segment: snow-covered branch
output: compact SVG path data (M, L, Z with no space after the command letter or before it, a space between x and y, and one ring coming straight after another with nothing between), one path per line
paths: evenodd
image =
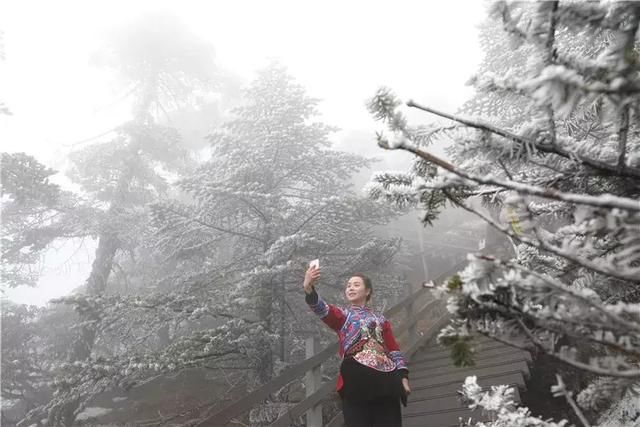
M507 181L496 178L490 176L484 177L468 173L464 170L454 166L432 154L428 153L405 140L399 140L391 145L387 144L384 148L395 149L402 149L410 152L445 169L450 172L460 177L479 184L493 185L519 192L519 193L572 203L612 209L620 209L640 212L640 201L612 195L593 196L559 191L547 188L543 188L512 181Z
M503 226L489 216L466 204L458 201L454 198L450 198L456 205L464 209L477 215L493 227L501 232L518 241L536 248L545 250L562 257L576 264L605 275L610 275L626 281L636 282L638 278L638 274L635 269L628 272L609 267L578 257L571 252L554 246L543 240L532 239L524 235L513 232L508 226Z
M581 370L603 376L633 379L640 379L640 369L629 369L623 370L603 368L597 365L580 362L560 352L556 352L547 345L539 340L524 324L521 320L518 320L522 329L529 339L537 346L546 353L555 358L565 363Z
M617 165L612 165L599 160L588 157L578 152L569 152L557 144L553 145L542 143L513 133L490 124L461 117L447 113L422 105L410 100L407 105L448 119L456 121L470 127L490 132L526 146L531 146L542 152L556 154L567 159L576 159L585 164L596 169L629 177L640 178L640 170L636 168L626 167L622 173L618 171Z

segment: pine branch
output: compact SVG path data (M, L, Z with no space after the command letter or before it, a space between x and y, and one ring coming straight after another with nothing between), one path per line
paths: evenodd
M296 234L300 231L311 221L318 215L326 209L326 205L322 205L322 206L310 215L300 224L299 224L291 234Z
M529 315L529 319L533 320L537 326L548 331L576 339L591 342L617 351L621 353L625 353L632 357L640 357L640 352L636 350L632 350L624 347L616 343L608 341L602 339L598 339L588 335L582 335L576 332L580 328L588 327L602 329L605 325L579 321L574 321L564 318L558 321L561 325L561 326L544 323L538 321L539 319Z
M610 14L608 9L599 2L587 2L575 3L567 2L559 6L558 11L558 19L564 24L568 26L574 26L577 28L582 29L588 26L595 30L609 29L614 31L619 30L626 17L620 14ZM634 6L637 2L635 1L619 2ZM577 3L580 7L575 7Z
M584 371L594 373L595 375L632 379L640 378L640 370L628 369L630 370L621 371L609 370L587 364L574 360L552 350L547 349L543 343L539 341L520 319L517 319L523 331L532 342L539 348L547 354L569 365Z
M596 159L593 159L576 152L570 152L557 145L553 146L534 141L522 136L517 135L489 124L475 121L439 111L419 104L411 100L406 103L410 107L416 108L466 125L470 127L490 132L526 146L533 146L539 151L557 155L567 159L577 159L586 165L601 171L605 171L611 174L615 174L626 177L636 178L640 178L640 169L634 168L625 168L621 173L618 169L616 165L611 165Z
M632 323L627 320L620 317L615 314L608 311L599 303L594 302L583 295L577 292L573 289L563 284L555 279L537 272L529 269L517 263L510 261L502 262L486 257L484 258L493 262L498 262L510 268L518 269L543 281L557 291L571 296L604 315L608 318L617 323L619 328L628 328L633 330L636 332L640 332L640 325Z
M458 168L434 155L420 149L405 141L396 142L393 146L386 144L381 140L380 142L382 147L388 149L402 149L410 152L422 158L435 164L460 177L474 182L479 184L494 185L516 191L516 192L534 196L538 196L543 198L596 207L614 209L622 209L636 212L640 212L640 202L632 199L610 195L592 196L583 194L563 192L548 188L544 188L536 186L515 182L506 181L489 176L483 177L471 174L462 169Z
M169 207L166 207L166 210L179 216L187 219L203 226L209 228L228 234L243 237L263 243L264 240L252 235L240 232L227 229L202 221L197 218L190 216L178 211L174 210Z
M566 400L576 415L580 420L584 427L591 427L591 425L586 418L584 414L580 409L576 403L572 396L572 392L567 391L564 383L560 375L556 374L558 385L551 389L556 393L565 397Z
M637 273L624 274L615 269L605 269L598 265L585 259L579 258L566 251L549 244L544 241L530 239L522 235L511 232L507 226L502 226L488 216L465 204L449 195L447 191L443 190L449 199L456 205L478 216L499 231L516 240L527 245L538 249L545 250L575 263L576 264L604 275L612 276L633 283L637 282Z
M501 161L503 160L498 158L498 163L501 167L503 171L509 180L512 181L515 179L513 177L506 167L503 161Z
M558 8L559 1L554 1L550 3L541 3L539 7L550 7L550 11L549 28L546 40L545 47L546 52L545 65L548 66L555 64L556 56L556 50L554 46L556 27L556 12ZM547 123L549 127L550 137L550 144L555 147L556 145L556 128L553 108L550 101L545 108L547 115Z
M531 347L529 346L517 344L514 342L507 339L504 339L498 336L496 336L487 331L481 330L476 330L479 334L513 348L526 351L530 351Z
M620 174L624 171L626 167L625 165L626 151L627 141L629 126L629 117L630 113L628 105L623 106L620 118L620 122L618 132L618 159L617 168Z

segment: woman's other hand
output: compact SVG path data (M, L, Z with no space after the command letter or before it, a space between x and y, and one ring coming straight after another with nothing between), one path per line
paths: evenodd
M303 285L305 293L310 295L313 290L314 285L320 277L320 268L316 268L315 266L310 266L306 271Z
M405 391L407 395L411 394L411 389L410 387L408 378L402 378L402 384Z

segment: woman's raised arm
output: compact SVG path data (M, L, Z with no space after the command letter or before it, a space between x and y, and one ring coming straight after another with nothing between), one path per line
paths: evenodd
M303 287L305 291L305 300L313 312L320 317L321 320L336 332L340 330L346 320L346 315L343 310L333 305L327 303L321 299L315 289L315 284L320 277L320 268L312 266L307 269L305 274L305 278L303 283Z

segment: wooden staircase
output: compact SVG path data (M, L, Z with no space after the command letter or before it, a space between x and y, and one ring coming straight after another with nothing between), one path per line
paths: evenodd
M476 376L481 387L506 384L521 390L525 389L525 380L529 375L528 364L532 360L528 353L486 338L477 336L473 344L476 349L475 366L463 368L453 366L448 349L439 346L436 341L437 333L449 322L445 301L432 298L428 288L421 287L385 312L385 316L393 321L395 337L406 337L400 340L402 349L409 361L410 379L412 390L408 406L403 409L403 426L408 427L458 427L460 419L472 417L479 422L486 418L480 411L472 411L461 401L459 393L467 376ZM345 426L340 412L329 420L323 419L322 404L339 400L335 388L335 379L322 382L321 369L324 362L335 357L338 343L334 343L317 353L313 345L308 345L307 358L284 371L277 377L224 408L211 408L191 425L228 427L248 418L248 414L284 386L297 382L304 376L306 397L296 402L287 403L287 408L273 420L265 420L270 427L286 427L303 424L309 427L337 427ZM437 277L432 281L439 284L466 265L465 260ZM403 317L403 322L396 322L397 317ZM307 345L316 338L308 337ZM519 400L517 392L514 399Z
M486 420L480 410L472 411L461 401L459 392L467 376L475 375L478 379L478 383L482 388L504 384L512 385L516 389L515 400L519 401L519 390L525 390L525 380L529 375L528 364L532 361L529 353L483 337L477 337L474 342L477 352L474 358L475 366L463 368L455 367L451 361L449 350L442 347L432 340L415 353L409 364L412 393L407 407L403 409L403 426L408 427L420 426L437 427L458 427L460 418L465 419L472 417L478 421Z
M519 403L520 399L519 391L526 390L525 381L529 376L528 364L532 361L529 353L483 337L476 337L474 343L477 352L475 356L475 366L463 368L455 367L451 359L449 350L441 346L434 339L415 351L409 363L410 377L412 392L407 407L402 410L403 427L458 427L460 419L466 420L471 417L476 421L488 421L487 417L479 410L472 411L461 399L460 391L467 376L476 376L479 385L484 388L500 385L511 385L515 390L514 400ZM329 425L333 427L345 426L340 415Z

